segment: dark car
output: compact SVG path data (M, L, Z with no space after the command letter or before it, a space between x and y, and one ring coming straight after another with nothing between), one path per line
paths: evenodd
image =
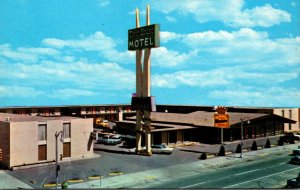
M295 164L300 164L300 156L293 156L290 161L290 163Z
M288 143L294 143L294 141L296 138L294 134L292 133L285 133L283 137L282 136L283 142Z

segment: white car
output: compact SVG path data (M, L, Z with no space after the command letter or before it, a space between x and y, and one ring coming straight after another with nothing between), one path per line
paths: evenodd
M294 137L297 141L298 140L300 139L300 132L296 132L295 134L294 132Z
M158 144L160 145L153 145L151 146L152 152L152 153L157 154L172 154L172 153L174 149L172 148L170 148L163 144Z
M175 148L170 148L163 144L158 144L160 145L152 145L151 148L153 154L172 154L174 149ZM131 153L136 151L136 148L132 148L127 150L129 151L127 152L131 152ZM143 147L142 150L145 151L146 149L146 147Z

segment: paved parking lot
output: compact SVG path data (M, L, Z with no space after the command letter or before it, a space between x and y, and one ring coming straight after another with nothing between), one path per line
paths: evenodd
M173 155L153 155L150 157L131 154L124 154L120 153L99 151L95 151L95 154L99 154L100 157L91 159L69 162L60 163L61 167L61 170L59 174L59 182L62 182L66 180L76 179L81 179L87 181L90 176L102 175L106 178L111 176L108 175L113 172L121 172L125 174L140 171L157 168L165 167L182 163L197 161L200 155L192 152L187 152L175 149ZM41 188L45 184L51 184L55 183L55 165L53 165L30 168L13 171L7 171L7 173L29 185L35 188ZM101 145L104 146L110 146L108 145Z
M66 180L83 181L89 181L89 177L102 175L105 178L111 177L111 175L122 174L126 174L153 169L167 167L175 165L189 163L198 161L202 151L203 152L216 153L220 150L220 145L213 145L197 144L192 146L178 147L175 148L173 154L169 155L153 154L151 157L125 153L127 149L121 148L117 144L116 146L95 144L95 154L99 155L98 157L91 159L69 162L60 163L61 167L61 171L59 173L59 183L60 183ZM55 164L52 165L11 171L7 171L7 173L14 177L35 188L39 188L44 187L44 184L55 184ZM234 150L239 142L237 141L226 144L225 147L226 151L230 151ZM266 138L256 139L258 146L262 146L265 144ZM244 147L251 147L253 140L244 141ZM275 145L277 137L272 137L271 143Z

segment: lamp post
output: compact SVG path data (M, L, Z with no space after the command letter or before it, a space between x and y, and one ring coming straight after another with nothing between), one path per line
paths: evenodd
M241 153L240 158L243 158L243 123L247 118L247 124L250 124L250 121L248 117L246 118L241 118L243 117L240 118L241 122Z
M65 138L63 136L64 132L62 131L57 132L57 130L55 134L56 144L56 162L55 166L56 174L56 190L58 186L58 171L60 170L58 164L58 139L59 135L61 136L60 139L61 142L63 142L63 138Z

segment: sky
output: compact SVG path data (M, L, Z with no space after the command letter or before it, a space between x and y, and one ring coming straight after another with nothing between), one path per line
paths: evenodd
M128 30L135 28L135 9L139 8L141 26L145 25L145 7L150 4L150 24L160 24L160 47L151 49L151 95L156 97L156 104L167 104L219 106L296 107L300 106L300 0L154 0L43 0L0 0L0 107L19 106L41 106L107 104L130 104L132 93L135 93L135 51L128 51Z

